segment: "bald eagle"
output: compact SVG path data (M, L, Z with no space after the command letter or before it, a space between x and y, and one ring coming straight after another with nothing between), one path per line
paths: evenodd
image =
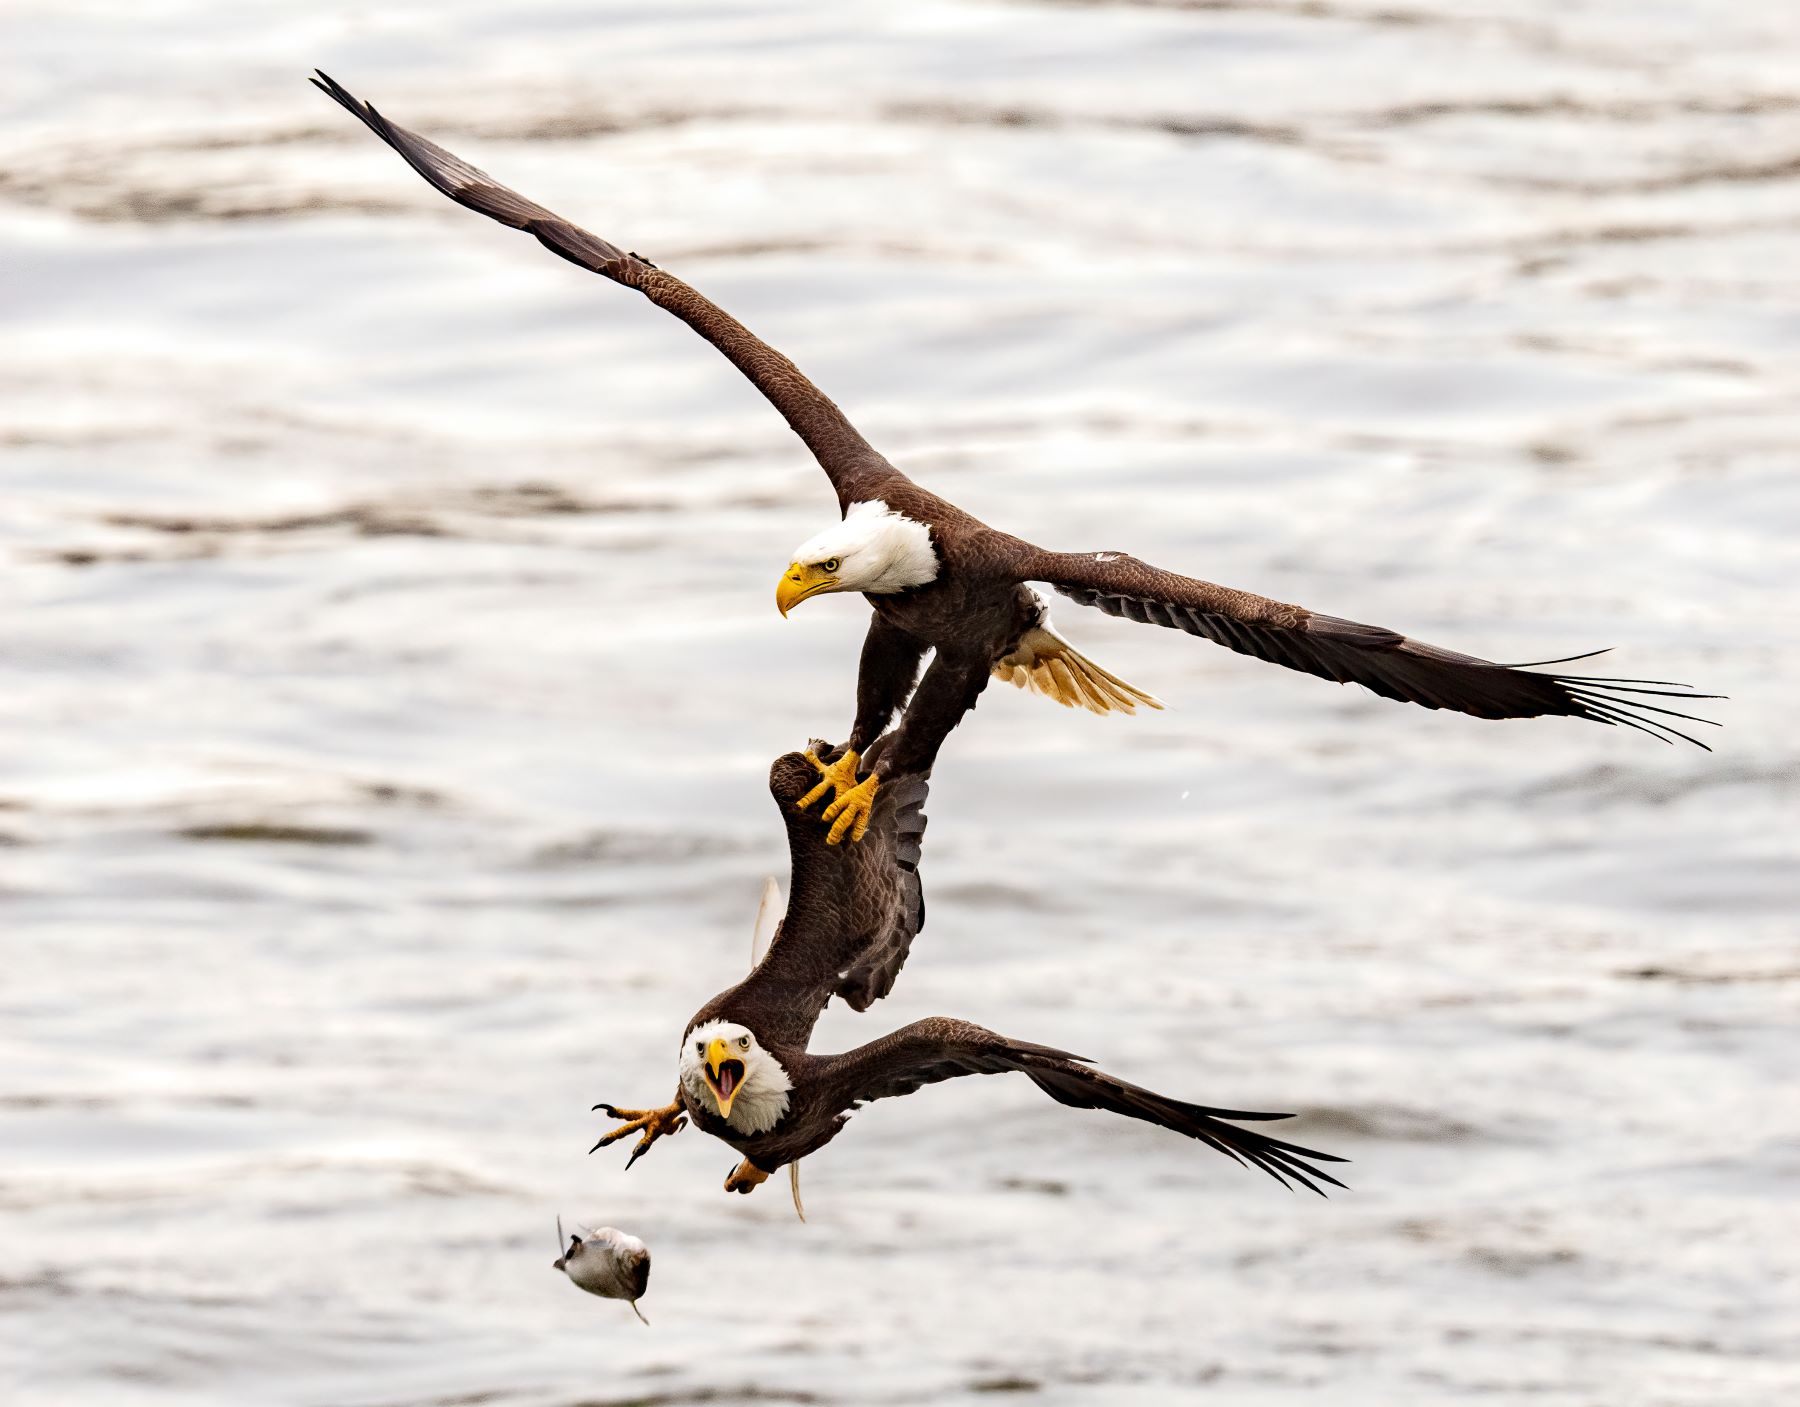
M791 882L788 908L765 955L746 979L713 998L689 1020L680 1039L676 1098L661 1110L594 1106L624 1123L597 1141L596 1149L638 1133L628 1168L660 1137L677 1132L690 1120L743 1155L724 1187L747 1194L774 1172L818 1151L837 1136L858 1106L961 1076L1017 1072L1063 1106L1112 1112L1181 1133L1275 1177L1322 1193L1319 1182L1344 1186L1315 1164L1345 1161L1229 1122L1279 1120L1289 1115L1221 1109L1178 1101L1097 1071L1079 1056L1052 1047L1011 1039L967 1021L942 1016L920 1020L842 1055L808 1050L815 1023L833 995L859 1012L890 991L923 922L924 907L918 871L926 782L915 774L896 774L875 800L865 842L836 849L795 805L816 776L808 756L790 752L772 765L769 788L784 817L790 846ZM871 748L876 762L893 739L890 734Z
M867 443L839 408L783 356L678 278L529 201L430 141L398 126L321 73L314 82L408 161L431 185L460 204L535 237L553 253L645 295L710 341L769 399L818 460L835 490L842 519L799 546L777 581L777 605L784 616L798 603L825 593L862 592L874 611L861 656L854 721L847 745L833 762L813 758L821 780L799 800L807 808L832 795L822 814L832 842L861 839L882 777L928 771L942 743L994 677L1099 714L1161 704L1080 654L1053 626L1037 582L1082 605L1139 622L1174 628L1269 662L1342 684L1355 683L1382 697L1489 719L1571 716L1706 746L1668 721L1715 722L1644 701L1646 697L1713 698L1669 682L1532 671L1534 666L1502 665L1370 626L1163 570L1118 551L1052 552L988 526L908 479ZM897 742L875 767L865 754L904 706ZM1534 664L1554 667L1605 652L1597 651Z

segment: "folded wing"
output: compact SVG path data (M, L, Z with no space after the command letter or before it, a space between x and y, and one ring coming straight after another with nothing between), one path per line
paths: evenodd
M779 757L771 768L770 791L782 814L790 848L791 880L786 910L761 961L743 983L716 998L714 1005L738 1010L745 1001L764 1013L757 1030L763 1040L804 1046L821 1011L834 995L859 1012L889 993L924 921L925 905L919 873L927 784L923 776L891 775L878 791L865 840L853 846L829 846L814 813L800 812L795 804L818 780L817 771L798 753Z

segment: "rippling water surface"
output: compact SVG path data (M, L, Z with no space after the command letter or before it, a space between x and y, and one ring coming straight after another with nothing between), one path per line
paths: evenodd
M1799 757L1793 735L1800 515L1800 18L1790 4L1523 0L861 5L13 3L0 88L0 700L0 1379L28 1403L508 1404L917 1401L1775 1403L1795 1393ZM725 1197L729 1150L689 1133L624 1175L587 1106L665 1098L681 1021L743 968L759 882L786 862L763 776L775 753L848 725L862 608L825 600L782 622L770 598L788 549L832 516L826 484L778 419L706 346L661 312L443 201L302 81L314 63L522 189L680 272L795 357L902 467L991 521L1054 546L1111 548L1505 660L1617 645L1617 667L1732 694L1712 754L1568 721L1489 725L1404 708L1065 605L1062 628L1172 709L1104 721L996 690L943 753L924 868L932 919L892 1000L822 1027L830 1047L939 1011L1086 1052L1122 1075L1212 1103L1300 1110L1295 1136L1353 1157L1349 1195L1297 1197L1156 1130L1056 1108L1021 1081L967 1081L871 1108L806 1172L810 1225L771 1188ZM556 1210L626 1226L654 1247L648 1330L550 1271Z

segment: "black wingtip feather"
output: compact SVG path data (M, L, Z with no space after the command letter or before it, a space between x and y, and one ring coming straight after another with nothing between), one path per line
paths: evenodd
M1632 700L1624 700L1590 691L1572 689L1568 691L1572 697L1587 703L1600 702L1610 707L1635 709L1713 726L1723 726L1718 721ZM1681 694L1674 697L1688 697Z
M1626 726L1644 733L1658 741L1671 745L1673 740L1645 723L1622 716L1618 716L1596 708L1591 710L1582 716L1609 726Z
M322 70L316 68L311 83L339 103L354 112L361 106L343 87Z
M1575 686L1573 681L1558 679L1557 683L1582 716L1594 721L1624 724L1669 742L1677 738L1709 752L1711 747L1660 719L1671 718L1718 727L1724 726L1718 721L1646 703L1639 699L1619 697L1619 686L1603 685ZM1656 691L1631 691L1656 693L1660 696L1685 698L1706 696L1681 694L1666 695Z
M1345 1184L1315 1163L1346 1163L1347 1159L1248 1130L1235 1129L1211 1121L1219 1111L1210 1111L1206 1122L1197 1121L1186 1130L1210 1146L1228 1154L1241 1163L1248 1162L1292 1190L1290 1180L1324 1198L1327 1194L1313 1179L1347 1191ZM1291 1118L1291 1114L1259 1115L1232 1113L1230 1118Z
M345 88L321 70L315 70L316 77L311 79L312 84L386 140L377 116L370 105L357 99Z
M1603 647L1598 649L1566 657L1536 661L1503 664L1498 667L1512 669L1527 669L1544 667L1594 658L1611 652L1614 647Z
M1677 681L1608 676L1555 676L1562 679L1579 682L1605 684L1626 687L1649 685L1661 685L1672 689L1690 692L1692 697L1709 698L1723 698L1728 696L1715 695L1691 694L1693 686Z

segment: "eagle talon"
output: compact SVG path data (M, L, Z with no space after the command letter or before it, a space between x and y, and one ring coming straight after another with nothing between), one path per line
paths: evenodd
M679 1099L664 1108L651 1110L621 1109L606 1103L596 1104L593 1108L615 1118L628 1121L597 1140L590 1153L635 1133L642 1134L625 1166L627 1170L644 1154L659 1137L674 1135L687 1125L685 1110Z
M821 773L821 781L796 803L797 809L804 811L823 798L828 791L832 793L834 800L842 797L857 786L857 771L860 759L854 750L847 749L836 763L826 764L810 751L805 754L806 760Z
M866 832L879 784L878 778L873 773L857 786L839 796L823 813L822 819L832 824L827 839L827 845L838 845L847 833L852 842L860 842Z
M724 1190L747 1195L768 1178L769 1174L756 1167L747 1157L731 1171L724 1184Z

